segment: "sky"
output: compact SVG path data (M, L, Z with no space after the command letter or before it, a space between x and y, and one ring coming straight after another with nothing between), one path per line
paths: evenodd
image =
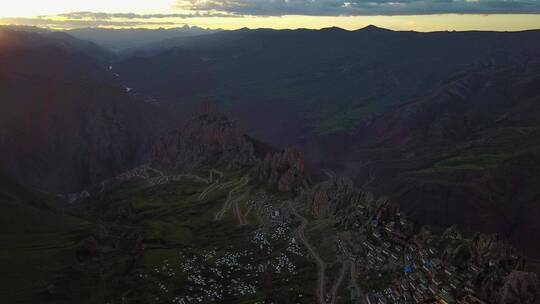
M437 30L495 30L508 31L540 28L540 0L0 0L0 24L30 25L60 29L87 27L100 27L123 28L135 27L158 28L169 28L187 25L211 28L234 29L246 27L251 28L318 28L336 26L348 29L356 29L372 24L382 27L398 30L432 31Z

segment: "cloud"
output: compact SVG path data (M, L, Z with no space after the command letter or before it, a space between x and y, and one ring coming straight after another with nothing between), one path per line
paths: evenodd
M70 28L93 27L132 27L155 26L162 26L177 25L177 23L173 22L138 21L103 20L60 20L41 17L36 18L0 18L0 24L11 25L33 26L49 28Z
M73 12L55 15L55 16L74 20L87 19L101 20L122 19L153 19L176 18L183 18L206 17L230 17L235 16L228 13L209 12L205 12L195 11L187 13L156 14L151 14L123 13L116 13L94 12L86 12ZM40 16L43 17L50 17L48 16Z
M23 17L5 18L0 18L0 24L44 27L64 29L70 28L93 27L154 27L159 26L168 27L186 24L178 19L183 19L201 17L229 17L234 16L228 13L212 12L198 12L196 11L184 13L156 14L117 13L93 12L84 12L73 12L54 15L47 15L27 18Z
M540 0L176 0L175 8L169 12L149 14L144 14L128 12L124 13L116 13L81 11L52 15L22 18L0 18L0 24L26 25L62 29L88 27L173 27L185 24L191 18L223 17L266 16L300 15L311 16L374 16L448 14L476 14L485 15L510 13L515 14L540 14Z
M178 0L177 7L192 11L215 12L239 15L272 16L293 15L336 16L347 15L351 16L360 15L399 15L452 13L463 14L523 13L540 13L540 0Z

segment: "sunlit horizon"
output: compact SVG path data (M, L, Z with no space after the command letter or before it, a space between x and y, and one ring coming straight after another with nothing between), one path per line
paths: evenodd
M396 30L411 30L423 32L432 31L458 31L477 30L500 31L515 31L540 29L540 15L532 14L528 15L524 14L516 15L509 14L489 15L471 15L441 14L437 15L378 16L344 16L340 17L324 16L302 16L258 17L254 16L236 17L202 17L180 18L166 18L141 20L133 19L127 20L119 18L109 21L110 24L92 24L98 22L91 20L69 20L57 17L23 18L0 18L0 25L11 25L34 26L59 30L67 30L77 28L145 28L149 29L168 28L175 28L187 25L213 29L233 30L243 28L255 29L260 28L287 29L297 29L301 28L316 29L331 27L338 27L348 30L354 30L370 25Z
M220 10L202 10L186 9L185 3L198 3L187 0L156 0L152 1L128 0L97 0L93 1L73 0L68 1L58 0L19 0L4 6L0 12L0 25L14 25L33 26L61 30L92 27L109 28L174 28L186 25L206 28L231 30L243 28L252 28L296 29L301 28L317 29L334 26L349 30L355 30L369 25L373 25L394 30L439 31L491 30L496 31L512 31L540 29L540 14L533 9L530 13L496 13L490 14L468 13L432 13L419 9L417 13L381 14L352 15L288 14L279 12L256 15L257 11L240 14L234 11Z
M16 1L10 1L8 5L4 5L0 11L0 18L34 17L84 11L95 12L120 13L121 12L150 13L163 13L172 9L175 2L174 0L160 0L144 1L122 0L95 0L91 1L81 0L69 0L65 1L61 0L18 0Z

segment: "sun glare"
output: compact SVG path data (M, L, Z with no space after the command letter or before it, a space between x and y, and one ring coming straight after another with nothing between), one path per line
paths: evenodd
M70 0L0 0L0 24L11 24L37 26L58 29L68 29L76 27L96 27L119 28L124 27L165 28L180 27L186 24L208 28L235 29L246 27L251 28L272 28L279 29L310 28L314 29L335 26L347 29L356 29L372 24L389 29L398 30L432 31L445 30L486 30L513 31L540 28L540 14L494 14L490 15L470 14L432 14L387 16L383 15L363 16L316 16L298 15L270 16L264 17L247 15L235 17L212 16L208 17L200 16L195 17L171 16L156 18L119 18L115 17L102 19L91 16L84 18L69 18L58 14L77 12L153 14L194 13L180 10L176 4L178 0Z
M142 0L94 0L90 1L86 0L17 0L13 1L9 0L0 0L1 7L0 12L0 17L31 17L81 11L104 12L125 12L148 13L154 13L165 12L170 9L174 4L176 0L154 0L150 1Z

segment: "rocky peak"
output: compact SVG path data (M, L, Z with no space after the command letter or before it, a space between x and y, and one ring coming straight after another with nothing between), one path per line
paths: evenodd
M299 192L308 185L308 181L304 169L304 157L303 153L296 149L286 149L282 151L274 153L268 153L264 159L257 166L255 170L258 179L276 187L282 192Z
M319 217L324 217L356 203L361 200L363 196L361 192L355 191L352 180L346 177L331 176L329 180L320 183L313 187L306 195L306 199L309 206L311 206L311 210L314 216Z
M150 162L155 166L172 170L188 171L204 165L238 167L247 166L255 164L255 156L252 143L248 141L236 123L223 114L209 110L206 110L199 113L185 124L182 128L170 132L159 139L152 149Z

